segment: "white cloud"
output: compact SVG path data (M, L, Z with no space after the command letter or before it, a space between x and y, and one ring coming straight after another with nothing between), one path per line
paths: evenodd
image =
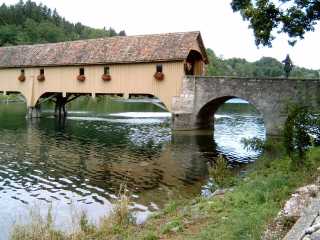
M298 42L294 48L288 46L285 36L278 36L277 40L273 42L273 48L261 48L259 49L255 46L252 31L248 29L248 23L244 22L238 13L233 13L230 6L230 0L185 0L181 1L165 0L160 1L142 0L133 1L131 0L115 0L111 1L91 0L79 0L75 1L57 0L35 0L37 3L41 2L51 8L56 8L60 15L73 22L80 22L88 26L101 28L110 26L118 30L125 30L128 35L183 31L200 30L204 39L205 45L213 49L217 55L222 55L226 58L235 57L245 58L251 61L256 60L263 56L270 56L282 61L288 52L296 65L307 67L315 69L320 69L320 63L318 53L320 38L320 29L318 26L315 32L306 34L305 40ZM17 0L0 1L2 3L11 4L17 2Z

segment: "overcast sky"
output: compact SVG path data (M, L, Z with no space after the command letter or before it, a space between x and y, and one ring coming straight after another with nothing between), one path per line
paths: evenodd
M56 8L59 14L72 22L80 22L85 25L96 28L111 27L118 31L125 30L128 35L173 32L200 30L206 47L213 49L217 55L225 58L236 57L245 58L250 61L254 61L264 56L270 56L282 61L288 52L296 65L316 69L320 69L320 27L317 27L315 32L307 33L304 40L298 42L293 48L288 46L286 37L283 35L277 37L273 44L273 48L262 48L258 49L255 45L252 30L248 29L248 23L244 22L238 13L233 13L230 6L231 0L165 0L158 1L146 0L110 0L106 1L98 0L33 0L39 3L41 2L51 8ZM0 0L0 3L13 4L19 0Z

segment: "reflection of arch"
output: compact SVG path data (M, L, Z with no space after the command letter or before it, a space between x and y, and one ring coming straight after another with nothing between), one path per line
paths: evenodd
M186 60L185 67L185 74L188 75L202 75L203 73L203 58L200 52L199 52L195 50L191 50Z
M240 99L245 100L250 104L255 107L255 108L261 115L263 119L263 112L255 102L240 97L232 96L224 96L222 97L216 98L211 100L201 107L196 116L197 121L197 125L201 128L211 128L214 120L214 115L220 106L226 102L231 99L237 98Z

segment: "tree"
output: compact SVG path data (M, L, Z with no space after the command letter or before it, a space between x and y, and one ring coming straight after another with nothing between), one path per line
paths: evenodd
M119 32L119 36L126 36L126 32L123 30Z
M41 43L52 42L58 42L67 40L65 38L65 36L63 30L54 24L48 21L43 21L38 25L38 29L37 27L40 37L41 38L37 41Z
M24 1L21 0L14 5L8 6L5 4L0 5L0 46L10 45L29 44L40 43L55 42L73 40L93 38L115 36L120 35L125 35L124 31L117 33L112 27L108 30L104 29L96 29L85 26L80 23L73 24L61 17L55 9L53 11L44 5L35 3L30 0Z
M18 41L18 28L14 25L3 25L5 26L0 26L0 46L12 45L17 43Z
M316 24L320 19L320 0L244 0L232 0L231 6L234 12L240 12L245 21L249 21L251 26L248 26L254 30L255 42L258 47L260 45L272 47L272 41L275 39L274 32L276 29L278 33L285 33L289 39L288 41L290 45L294 45L298 39L303 39L306 32L313 31Z
M313 145L318 143L320 136L320 118L319 111L311 107L304 106L297 104L291 104L288 108L288 117L285 124L284 131L284 145L288 155L291 159L295 166L299 166L303 165L306 159L306 155L309 148Z

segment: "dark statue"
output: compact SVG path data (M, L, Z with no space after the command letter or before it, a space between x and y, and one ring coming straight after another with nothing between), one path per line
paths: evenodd
M286 58L284 58L286 59L281 62L284 63L284 69L286 78L288 78L293 68L293 64L290 58L289 54L287 54Z

